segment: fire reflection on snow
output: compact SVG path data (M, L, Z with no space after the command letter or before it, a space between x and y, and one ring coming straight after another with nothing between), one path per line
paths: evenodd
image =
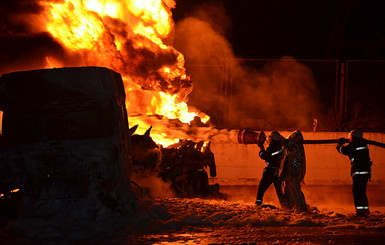
M352 212L347 214L329 211L320 211L315 207L310 207L308 213L300 213L290 210L263 208L252 203L237 201L213 200L194 198L196 199L168 198L156 198L152 204L158 207L163 207L169 214L166 219L154 219L146 229L142 229L140 233L147 233L146 237L138 234L130 236L131 241L155 244L204 244L249 243L253 242L266 243L279 241L278 244L284 244L288 242L302 241L325 242L333 241L348 242L358 241L367 235L372 237L368 240L376 243L380 239L385 228L385 215L377 211L373 212L371 216L365 219L357 218ZM348 240L343 240L349 236Z
M309 202L311 206L308 213L301 213L291 210L264 208L256 205L252 202L212 199L160 197L139 200L136 213L132 219L131 225L127 229L104 240L98 240L98 244L104 241L110 244L116 240L119 244L176 244L229 244L250 243L267 244L275 243L280 244L308 242L321 243L336 243L343 242L351 243L363 241L373 244L378 244L385 236L385 216L383 212L379 212L373 207L371 216L367 218L357 218L354 214L354 210L349 211L345 209L343 213L319 209L313 205L322 204L322 200L317 200L309 194ZM0 241L11 241L6 238L1 238ZM253 188L249 188L248 193L252 193ZM74 241L80 244L85 240ZM269 200L269 192L265 198ZM377 201L373 200L373 203L382 203ZM377 199L381 199L377 192ZM275 204L274 200L270 203Z

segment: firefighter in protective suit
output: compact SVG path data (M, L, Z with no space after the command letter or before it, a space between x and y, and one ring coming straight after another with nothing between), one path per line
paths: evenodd
M267 143L270 145L265 149L262 141L257 143L260 148L259 157L264 160L267 166L264 169L262 178L260 181L258 189L257 198L255 203L258 205L262 204L264 193L273 182L279 201L282 206L284 198L283 199L282 183L278 176L281 164L284 154L282 148L282 136L276 131L274 131L269 134L267 138Z
M372 163L370 159L368 146L366 141L363 137L363 132L357 129L353 129L348 136L349 143L347 145L343 145L348 142L345 138L339 138L337 145L337 151L342 154L348 156L351 162L351 174L353 182L353 195L356 212L357 216L366 216L370 214L368 201L366 191L367 184L371 177L371 167Z
M290 209L295 208L298 212L303 212L307 211L307 206L303 192L301 190L301 184L304 183L304 179L306 171L306 162L305 153L303 145L303 136L300 131L296 130L290 134L284 142L284 150L286 155L283 168L282 173L280 177L284 182L285 187L284 190L284 195L285 199L284 203L284 207Z

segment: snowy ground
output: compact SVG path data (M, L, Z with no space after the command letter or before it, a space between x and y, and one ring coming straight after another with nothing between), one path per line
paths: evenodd
M155 200L156 204L165 208L171 216L163 230L171 230L167 232L154 232L148 236L131 236L131 242L151 244L294 244L384 244L385 238L385 216L383 210L384 206L378 206L384 204L383 187L372 187L368 189L368 195L372 204L371 208L372 216L365 218L357 218L354 214L354 207L352 203L347 203L351 195L350 186L311 186L304 189L310 209L309 213L299 213L287 210L264 208L254 205L256 186L229 186L222 188L222 192L228 196L228 200L181 199L175 198L159 198ZM266 193L267 204L277 205L273 186ZM318 203L322 208L316 207ZM340 201L341 206L337 206Z
M73 241L69 244L211 244L383 244L385 240L385 222L383 186L368 186L368 193L372 216L365 218L357 218L354 214L353 204L349 201L351 197L350 186L307 186L303 189L311 211L307 213L298 213L294 211L259 207L254 205L256 186L222 186L220 191L227 196L227 200L212 199L160 197L139 202L138 211L135 215L133 224L125 230L106 239ZM0 238L0 244L18 243L39 244L29 240L11 237L5 229L1 229ZM269 187L264 199L265 203L278 206L273 187ZM45 240L54 244L68 244L62 241L53 240Z

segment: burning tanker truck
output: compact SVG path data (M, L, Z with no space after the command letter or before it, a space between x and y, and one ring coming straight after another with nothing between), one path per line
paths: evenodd
M71 228L73 232L77 230L100 233L126 225L133 210L135 195L131 187L129 173L131 157L130 140L127 115L125 107L125 92L120 74L106 68L94 67L77 67L16 72L3 75L0 80L0 109L3 113L0 155L0 185L2 196L2 206L5 198L13 197L13 206L18 206L17 215L6 214L11 210L2 210L2 215L18 219L11 226L18 232L44 236L44 232L65 231L68 238Z

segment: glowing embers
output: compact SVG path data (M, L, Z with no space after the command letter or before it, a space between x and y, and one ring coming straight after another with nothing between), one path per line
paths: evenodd
M20 191L20 189L16 188L18 189L14 189L10 191L9 192L9 196L8 194L7 198L10 198L10 194L11 195L14 193L16 193ZM2 193L0 193L0 198L5 197L6 197L6 195Z

